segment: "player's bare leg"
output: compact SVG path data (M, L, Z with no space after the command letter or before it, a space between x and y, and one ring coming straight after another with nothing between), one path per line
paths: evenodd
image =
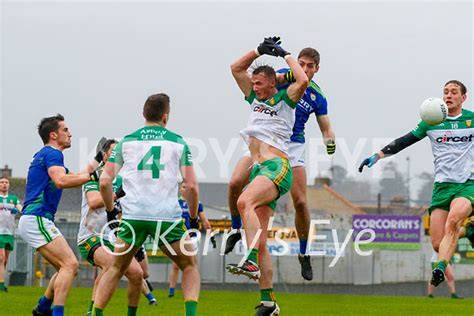
M183 273L182 278L182 289L186 310L186 315L196 315L197 306L200 290L200 276L197 264L197 260L195 260L195 256L188 256L183 253L180 248L180 240L170 245L176 254L177 255L172 255L166 247L162 246L161 249L175 263ZM193 252L193 245L187 244L183 247L189 252ZM189 236L185 238L189 241Z
M446 223L447 218L449 213L447 211L440 209L434 209L430 215L430 237L432 245L434 251L439 252L439 247L444 235L444 231Z
M175 289L177 285L178 276L179 272L179 267L173 262L172 264L170 273L169 278L169 290L168 297L173 297L175 293Z
M226 241L225 254L231 253L234 248L236 243L241 239L241 235L240 230L242 223L239 211L238 212L237 202L241 194L243 189L248 183L251 172L252 165L252 161L250 156L242 156L233 171L231 178L229 182L228 193L228 203L232 221L231 228L236 231L230 234Z
M260 276L260 270L258 264L258 239L262 233L259 219L255 211L257 207L266 205L275 200L278 196L278 190L274 183L264 176L259 175L251 182L247 188L241 195L238 201L238 206L244 226L247 245L249 252L246 257L246 260L241 264L229 264L227 267L228 271L235 274L243 274L252 279L258 279Z
M444 235L439 246L439 260L432 273L431 283L435 286L437 286L444 281L444 272L456 248L460 229L463 222L472 212L472 208L471 201L463 197L458 197L451 202L450 211L447 217L444 231Z
M142 270L140 266L136 260L132 259L132 261L127 269L124 274L128 280L128 291L127 289L128 306L138 306L139 299L140 295L140 290L136 291L141 287L142 281ZM99 247L94 254L94 262L104 270L99 274L97 279L101 280L104 274L114 263L114 256L110 254L108 250L103 247ZM96 301L95 296L93 291L94 304ZM97 286L101 282L96 282Z
M291 194L295 211L295 227L297 232L300 245L300 251L298 258L301 265L301 274L304 279L309 280L313 280L313 275L310 258L307 254L307 245L310 223L310 216L307 203L306 190L307 186L306 181L306 172L304 167L300 166L292 168L293 178L293 183L291 189Z
M7 262L7 250L3 248L0 248L0 292L5 291L6 291L6 288L4 284L5 280L5 269Z
M261 275L259 279L260 294L261 298L261 303L257 308L257 315L279 315L279 308L276 302L273 290L273 277L272 260L266 245L267 243L267 236L266 231L267 231L270 218L273 214L273 210L267 206L263 206L256 209L256 212L260 222L263 232L259 240L259 263L261 271Z
M96 292L93 313L93 315L101 315L108 302L109 302L121 278L127 271L133 259L136 252L140 248L135 246L129 251L130 245L119 238L117 238L116 244L121 245L121 247L115 247L115 254L113 262L111 266L105 270ZM136 306L130 305L132 307L136 307L138 303L140 297L142 273L140 267L137 273L140 278L133 278L133 281L129 280L129 299L137 302Z
M54 266L57 271L55 277L50 280L45 296L49 299L49 295L53 296L54 306L64 306L66 302L73 281L77 273L78 265L77 259L63 236L57 236L54 240L38 249L38 252L50 263Z

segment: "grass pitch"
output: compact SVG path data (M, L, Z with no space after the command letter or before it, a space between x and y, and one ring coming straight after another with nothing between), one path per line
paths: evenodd
M280 306L282 315L387 315L431 315L474 315L474 299L455 300L448 298L398 297L301 294L277 293L277 299ZM198 315L255 315L254 307L259 303L259 293L219 291L202 291L198 307ZM31 315L31 310L43 292L45 288L29 287L9 287L9 293L0 293L0 315L4 316L17 315ZM177 292L175 298L168 298L165 290L155 289L154 293L158 301L158 306L148 306L146 300L142 295L137 315L184 315L184 305L182 299L181 292ZM87 288L73 288L69 296L65 311L67 315L85 315L88 309L90 301L91 289ZM105 311L105 315L127 315L126 289L118 289Z

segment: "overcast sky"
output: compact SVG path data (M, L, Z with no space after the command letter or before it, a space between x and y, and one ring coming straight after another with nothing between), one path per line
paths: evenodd
M471 1L367 2L352 1L256 2L243 1L207 2L120 1L54 2L29 1L18 3L3 1L1 18L1 96L0 165L9 164L15 176L25 176L32 155L43 146L35 128L42 117L62 113L66 118L73 135L73 147L65 152L65 160L70 169L77 171L100 136L121 137L142 126L141 108L147 96L159 92L168 92L172 101L170 129L184 136L193 146L201 181L226 182L235 163L242 152L243 144L238 135L239 130L245 127L250 113L229 71L230 62L254 47L266 36L279 35L283 42L282 46L296 55L301 48L308 46L316 47L321 53L321 69L314 79L323 88L329 103L329 113L338 141L334 162L354 172L358 163L391 138L404 134L417 125L419 104L429 96L441 96L443 84L450 79L462 80L471 92L465 107L472 110L473 72L473 6ZM310 178L330 168L330 161L324 153L316 121L313 116L308 123L307 137L314 138L307 150ZM427 139L393 158L404 171L406 167L406 156L411 156L413 178L423 171L433 171L431 149ZM278 68L285 65L283 60L271 57L261 60ZM384 161L373 172L363 176L374 176Z

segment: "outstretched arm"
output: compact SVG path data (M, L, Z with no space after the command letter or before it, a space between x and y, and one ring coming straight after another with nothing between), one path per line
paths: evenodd
M51 179L54 183L57 188L61 189L77 187L82 185L90 181L97 181L97 179L93 179L92 175L84 173L78 174L66 174L66 168L59 166L53 166L48 168L48 174Z
M387 145L381 150L376 153L370 157L365 159L364 160L359 167L359 172L362 172L364 166L372 167L377 161L383 158L396 154L406 148L421 140L421 139L416 136L411 132L410 132L405 135L396 139Z

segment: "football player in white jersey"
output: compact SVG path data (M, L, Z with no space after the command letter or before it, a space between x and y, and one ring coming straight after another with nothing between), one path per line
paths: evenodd
M462 108L467 98L467 90L464 84L457 80L450 80L444 85L443 98L448 107L448 118L442 123L433 127L421 121L416 128L407 134L395 140L373 155L362 162L358 170L362 172L364 166L371 167L380 159L397 153L427 136L430 140L434 158L435 180L431 205L429 209L430 217L430 233L433 249L439 253L439 260L432 272L431 282L435 287L445 280L444 272L456 248L460 229L463 223L473 211L474 199L474 112ZM462 228L466 231L463 235L472 241L474 240L474 226L469 224Z
M100 179L100 190L106 209L110 211L114 210L112 183L120 171L123 180L123 188L126 194L121 200L122 216L115 248L114 264L104 273L98 287L92 315L100 315L112 296L118 283L138 250L149 236L153 236L155 244L175 262L183 272L182 286L187 315L196 316L197 304L200 288L200 278L192 246L185 231L181 217L182 212L177 199L179 184L182 178L186 185L185 198L189 207L192 228L197 228L198 187L191 156L188 146L182 137L166 129L170 110L170 99L166 94L161 93L150 96L143 107L143 115L145 119L145 126L125 137L118 143L105 166ZM136 307L131 307L128 312L129 316L136 315Z
M231 264L227 267L230 273L243 274L253 279L259 279L261 298L261 304L257 311L257 315L275 315L279 314L279 308L275 301L272 285L272 265L270 255L266 247L266 233L270 218L276 205L276 200L290 190L292 181L292 173L288 158L288 148L295 120L295 114L294 110L305 91L309 81L304 71L294 58L280 46L279 38L274 37L265 39L258 47L242 56L231 65L231 70L236 82L250 106L251 113L248 126L240 132L249 147L252 160L254 164L246 190L241 194L237 202L237 206L241 217L249 250L245 260L238 264ZM295 81L287 89L277 90L276 72L271 66L258 66L250 75L248 71L252 62L263 54L282 57L294 73Z

